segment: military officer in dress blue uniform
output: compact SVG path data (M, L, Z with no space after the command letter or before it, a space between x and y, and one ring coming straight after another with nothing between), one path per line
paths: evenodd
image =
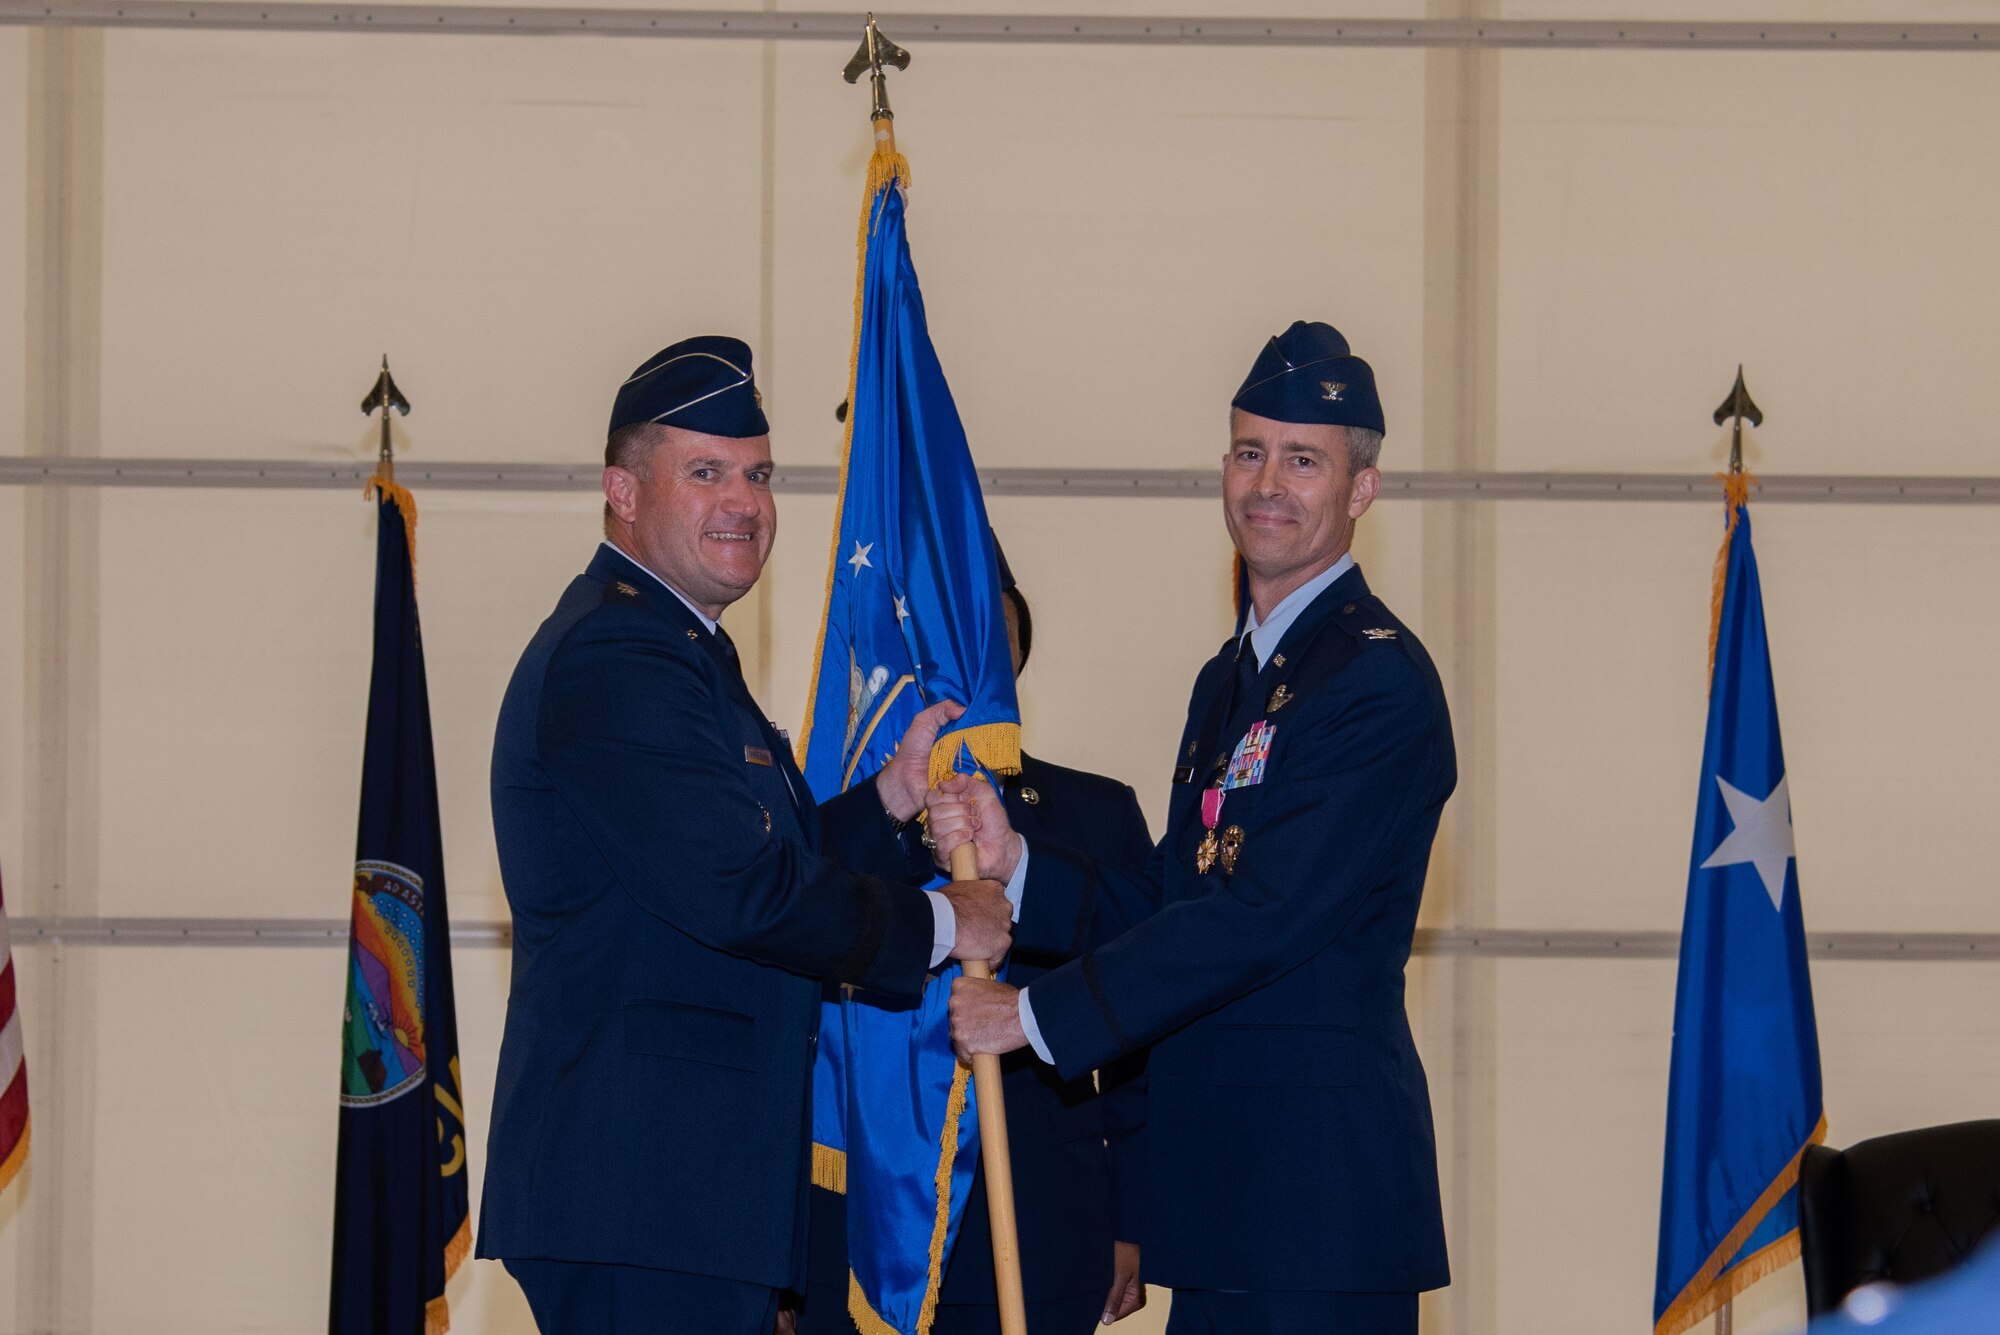
M1004 1057L1002 1065L1028 1326L1033 1335L1077 1335L1135 1312L1145 1302L1137 1239L1142 1210L1137 1170L1145 1103L1144 1052L1121 1058L1093 1078L1089 1070L1069 1079L1025 1051ZM1023 752L1021 774L1004 781L1004 805L1011 825L1038 844L1059 844L1078 857L1143 870L1153 845L1134 790L1118 780L1049 763ZM1016 982L1033 981L1095 942L1105 942L1150 913L1157 905L1124 897L1066 897L1058 890L1023 908L1008 971ZM979 1164L941 1284L932 1335L1000 1335L984 1174ZM844 1197L815 1187L808 1289L799 1335L850 1335ZM1031 611L996 540L1004 609L1016 676L1024 669L1034 643Z
M808 1183L809 1085L823 980L913 997L944 957L994 958L1006 950L1012 906L990 881L926 894L930 856L905 825L921 807L931 741L957 705L926 709L878 780L815 808L784 739L751 696L720 618L757 580L775 536L769 439L746 345L708 336L676 343L642 365L617 393L603 473L606 541L525 649L503 700L492 767L492 802L503 882L513 916L512 976L489 1142L478 1254L506 1261L545 1335L615 1335L619 1332L769 1335L780 1290L802 1283Z
M1032 1050L1068 1078L1151 1043L1144 1177L1146 1278L1174 1289L1169 1335L1316 1331L1344 1335L1412 1335L1420 1293L1448 1282L1429 1095L1404 1010L1404 971L1439 813L1455 784L1455 755L1444 693L1424 648L1370 591L1349 553L1354 526L1376 496L1383 417L1370 368L1330 325L1300 322L1267 343L1234 400L1223 474L1225 519L1248 576L1244 626L1199 673L1177 751L1166 831L1141 877L1014 833L990 795L960 782L930 804L931 829L943 848L975 835L983 875L1012 876L1025 856L1023 916L1040 895L1158 894L1164 907L1130 931L1018 989L996 982L960 980L952 1001L955 1038L964 1051Z

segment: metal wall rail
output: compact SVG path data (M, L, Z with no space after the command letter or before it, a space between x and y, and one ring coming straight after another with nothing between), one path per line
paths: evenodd
M1284 18L1003 14L935 14L909 11L881 16L896 38L998 43L1362 47L1482 47L1518 49L1643 49L1839 51L1972 51L2000 49L2000 23L1807 22ZM347 5L300 3L174 3L169 0L0 0L0 24L324 32L452 33L854 41L859 29L858 11L759 12L698 9L589 9L460 5Z
M257 488L358 490L373 470L373 461L309 461L0 456L0 485L67 485L109 487ZM1383 495L1420 500L1718 501L1719 487L1711 474L1471 472L1391 473L1384 474ZM1756 500L1773 502L1958 505L2000 505L2000 477L1823 475L1763 477L1752 491ZM1219 494L1219 473L1212 469L995 468L980 471L987 495L1173 498ZM424 463L405 458L397 462L397 480L419 488L479 491L597 491L601 470L595 463ZM773 482L778 491L794 494L833 494L839 473L833 466L779 467Z
M14 918L11 925L15 945L277 947L342 945L348 940L349 923L344 919L146 918ZM1672 931L1601 931L1510 929L1422 929L1416 933L1415 954L1431 956L1503 958L1640 959L1675 958L1680 934ZM1843 960L1960 961L2000 962L2000 933L1888 933L1834 932L1807 935L1813 958ZM511 925L503 921L477 921L455 924L451 934L455 945L502 947L511 944Z
M291 460L126 460L14 456L0 459L0 486L87 486L91 488L283 488L287 490L359 490L374 470L374 462L295 462ZM1414 500L1589 500L1593 502L1715 502L1721 492L1710 474L1383 474L1381 494ZM1851 476L1777 476L1757 480L1755 500L1877 506L1993 506L2000 503L2000 478L1943 478ZM1217 496L1221 477L1209 468L987 468L979 473L987 496ZM447 492L596 492L601 471L596 464L424 464L405 458L396 462L396 481ZM778 490L799 496L833 496L841 470L829 468L779 468L773 483Z

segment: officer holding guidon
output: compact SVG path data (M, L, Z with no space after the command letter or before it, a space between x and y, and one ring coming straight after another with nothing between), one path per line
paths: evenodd
M941 850L974 839L982 875L1008 881L1026 857L1023 915L1038 898L1157 898L1160 911L1019 990L998 982L958 979L952 1001L954 1036L963 1053L1032 1050L1068 1079L1152 1043L1145 1155L1145 1278L1175 1289L1168 1335L1313 1331L1350 1335L1414 1335L1419 1293L1448 1283L1430 1100L1404 1009L1404 974L1439 813L1455 784L1455 753L1442 685L1421 643L1370 591L1350 552L1355 525L1378 494L1383 417L1371 369L1330 325L1300 322L1268 342L1233 401L1223 476L1225 520L1249 581L1243 627L1199 673L1178 747L1165 833L1143 873L1080 858L1053 843L1017 836L987 785L956 779L930 801L930 825Z
M962 709L942 702L918 713L892 761L870 782L816 805L783 737L750 693L721 616L756 584L777 533L769 433L745 344L706 336L667 347L627 378L614 403L603 473L605 541L526 647L505 695L493 750L492 801L500 865L514 926L511 988L497 1074L478 1253L506 1261L545 1335L770 1335L781 1291L802 1287L807 1224L809 1089L824 980L914 999L944 957L994 960L1007 951L1012 909L998 884L967 881L925 893L930 861L911 823L922 803L935 734Z

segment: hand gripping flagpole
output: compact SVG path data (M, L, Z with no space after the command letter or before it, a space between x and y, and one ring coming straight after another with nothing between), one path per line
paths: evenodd
M972 1058L999 1314L1002 1335L1029 1335L1027 1329L1010 1154L999 1056L981 1053ZM855 84L863 73L871 75L871 118L876 155L895 155L893 116L889 103L884 65L907 70L910 54L882 35L870 13L860 46L844 70L845 81ZM954 850L951 869L953 881L979 880L974 847L967 845ZM963 973L975 979L992 979L992 971L984 961L963 961Z
M999 1056L990 1053L974 1055L973 1062L996 1286L1002 1335L1027 1335L1027 1329L1011 1163ZM953 881L979 880L975 848L968 843L953 850L951 871ZM992 979L992 970L985 961L963 960L963 973L974 979Z

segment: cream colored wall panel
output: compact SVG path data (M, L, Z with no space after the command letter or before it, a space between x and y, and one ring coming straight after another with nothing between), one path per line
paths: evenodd
M28 30L19 28L0 29L0 89L11 90L0 101L0 406L0 454L27 454L25 410L27 259L26 240L29 199L27 122L28 104ZM1 525L0 533L19 530Z
M341 493L128 492L106 491L104 611L103 913L338 917L351 868L370 662L374 556L374 508ZM419 496L418 575L452 912L462 921L505 916L488 806L488 770L499 701L519 654L570 579L588 563L599 536L589 496L486 496L442 493Z
M219 1329L299 1333L323 1327L331 1240L336 1140L338 1027L344 951L334 948L256 950L183 948L106 950L100 957L94 1330L105 1335L197 1335ZM462 1063L471 1129L469 1166L476 1210L505 988L505 951L460 949L455 958ZM497 1335L532 1335L517 1289L496 1266L472 1264L450 1286L456 1326Z
M927 14L966 15L1017 13L1041 15L1202 17L1227 14L1229 7L1214 0L1034 0L1030 3L1003 4L993 0L926 0L920 11ZM1342 18L1424 17L1423 0L1348 0L1337 11ZM1329 16L1324 0L1259 0L1252 11L1258 17L1319 18ZM918 54L924 51L924 29L885 12L879 17L885 33ZM826 12L824 5L811 0L778 0L774 7L780 11Z
M2000 4L1992 0L1764 0L1749 14L1731 0L1676 0L1669 8L1650 0L1501 0L1497 12L1508 18L1584 20L1610 18L1645 20L1687 19L1708 21L1952 23L2000 20Z
M0 765L0 884L12 873L17 879L22 873L25 848L24 818L31 779L24 763L27 752L26 678L29 648L25 632L28 592L26 581L26 489L0 487L0 550L6 557L0 564L0 626L6 629L0 637L0 754L11 758L11 763ZM13 901L19 913L25 898L17 892Z
M1985 390L2000 343L2000 313L1984 295L2000 284L2000 257L1989 241L2000 221L2000 177L1989 132L1994 63L1982 54L1735 54L1560 52L1502 56L1499 431L1502 467L1534 469L1697 471L1719 458L1720 435L1708 419L1742 362L1767 419L1752 463L1774 473L1887 472L1991 472L1991 410Z
M1580 1335L1644 1327L1650 1317L1676 964L1671 961L1507 961L1499 973L1499 1288L1497 1329ZM1911 965L1845 962L1815 966L1814 983L1831 1143L1841 1145L1896 1130L1989 1115L2000 1097L2000 1069L1990 1059L2000 1022L1975 1018L2000 1014L2000 967L1966 964ZM1744 1304L1738 1330L1795 1331L1805 1321L1801 1282L1794 1268L1758 1284Z
M344 459L373 453L375 433L356 408L386 350L417 412L408 424L415 459L591 459L600 449L611 396L622 376L661 345L697 328L755 336L757 320L757 50L751 43L142 32L118 31L106 38L104 433L105 453Z
M1421 439L1422 54L1414 52L1194 50L934 44L893 87L898 139L913 168L909 231L935 340L979 459L986 465L1204 466L1217 458L1228 402L1264 341L1296 318L1330 319L1378 369L1394 443ZM830 410L845 392L851 338L855 232L867 135L864 95L832 75L849 52L833 43L779 45L775 289L776 406L783 430L802 424L829 459L838 448Z
M359 497L329 493L111 491L101 492L101 913L338 917L351 872L370 658L374 513Z
M2000 527L1985 511L1762 505L1753 513L1810 930L1995 931L2000 914L1987 888L2000 840L1986 816L2000 796L1988 759L2000 737L2000 707L1982 683L2000 603L1985 574L2000 560ZM1720 507L1510 503L1500 507L1499 893L1502 925L1565 928L1675 928L1681 919L1705 720L1707 639L1713 554L1720 537Z

